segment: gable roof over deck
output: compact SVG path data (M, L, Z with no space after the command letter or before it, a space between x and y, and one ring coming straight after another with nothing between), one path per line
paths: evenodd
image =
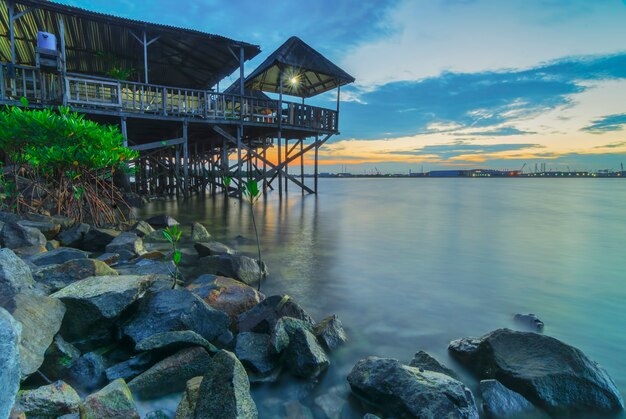
M135 69L135 75L130 80L143 81L143 46L135 37L142 39L144 30L148 41L158 39L148 47L149 82L155 84L205 89L214 85L239 67L239 50L243 47L245 60L249 60L260 53L260 46L194 30L124 18L90 11L45 0L14 0L16 14L32 8L15 22L16 64L34 65L37 31L51 32L59 38L61 18L64 22L67 62L67 71L95 75L104 75L114 67ZM11 62L11 53L9 35L9 23L8 0L0 0L0 61Z

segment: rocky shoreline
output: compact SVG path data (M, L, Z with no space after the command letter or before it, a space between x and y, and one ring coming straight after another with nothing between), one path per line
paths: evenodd
M166 214L127 225L100 228L62 218L34 214L18 215L0 212L0 418L140 418L135 399L150 400L174 394L183 394L176 411L152 411L143 418L263 418L250 394L250 386L259 383L275 383L287 375L314 385L331 365L331 353L349 341L338 317L331 315L317 322L288 295L266 296L256 289L258 279L268 272L266 266L213 239L202 225L194 222L182 237L180 266L183 280L173 281L172 250L162 231L178 223ZM394 359L370 357L358 361L347 377L348 388L333 388L316 399L314 411L294 399L273 410L272 417L347 419L346 402L359 403L368 418L427 418L530 417L569 416L587 412L614 412L624 408L623 398L608 374L576 348L542 334L499 329L479 338L465 338L450 342L449 351L454 358L480 380L478 402L455 372L421 350L407 366Z

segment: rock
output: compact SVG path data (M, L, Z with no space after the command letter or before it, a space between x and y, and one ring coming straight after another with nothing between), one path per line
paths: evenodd
M15 303L15 296L20 293L26 293L33 289L35 283L32 276L31 271L27 264L10 249L0 249L0 306L12 311Z
M111 268L105 263L96 259L73 259L58 265L47 265L38 269L33 271L33 277L36 281L45 285L55 292L75 282L89 277L102 276L117 276L118 272Z
M77 249L62 247L57 249L29 257L27 260L37 266L54 265L62 264L68 261L78 259L84 259L88 258L88 253Z
M152 261L161 261L165 260L167 256L162 252L157 250L152 250L154 251L147 252L141 255L139 259L140 263L147 260Z
M140 220L132 226L130 232L133 233L142 238L154 232L155 230L150 224L142 220Z
M203 299L208 304L212 307L228 314L231 319L232 324L236 324L237 316L250 309L263 300L265 296L252 287L234 279L207 274L199 277L186 287L189 290Z
M203 225L197 222L193 222L191 229L191 238L192 242L206 242L211 241L211 235Z
M332 351L338 348L349 340L347 338L341 322L335 314L324 319L317 324L314 329L314 334L320 343L321 342L328 350Z
M444 374L428 371L421 371L416 368L403 365L395 359L368 357L357 362L348 376L348 382L354 395L371 405L377 408L387 416L402 418L424 417L431 418L467 418L478 419L479 415L471 391L460 382Z
M303 405L297 400L291 400L283 404L285 412L285 419L315 419L310 409Z
M438 361L427 353L423 351L418 351L410 362L409 366L429 371L438 372L449 376L455 379L460 381L460 380L456 373Z
M130 263L116 266L116 270L121 274L132 275L159 275L170 276L173 271L174 273L175 266L172 261L163 262L165 261L145 260L141 260L135 263Z
M208 273L233 278L243 282L249 285L257 284L262 275L266 277L268 273L266 265L262 262L262 271L257 261L249 257L241 255L221 255L201 257L198 261L194 273L203 274Z
M17 223L24 227L35 228L41 232L47 240L51 240L55 238L61 229L61 225L50 221L38 221L22 220Z
M508 329L500 329L478 338L468 338L452 341L448 348L452 355L465 365L473 370L480 379L496 378L508 388L521 394L534 404L554 414L571 414L583 411L610 412L623 409L624 405L621 395L615 384L603 368L588 358L583 352L556 339L535 333L512 331Z
M124 232L119 235L105 247L106 253L119 253L121 260L127 260L142 254L146 252L144 248L142 239L134 233Z
M45 297L23 294L18 294L15 299L15 308L12 312L13 317L22 324L20 351L20 361L22 378L24 379L37 371L44 361L44 354L52 342L54 337L59 330L66 310L62 302L55 298Z
M213 354L217 353L219 350L208 341L196 333L190 330L185 330L183 331L176 331L159 333L151 336L139 342L135 347L135 351L138 351L172 352L192 346L198 346L204 348L208 353Z
M66 304L67 314L62 326L62 333L64 337L73 341L97 336L102 337L110 334L110 328L124 309L141 296L152 280L150 277L138 276L107 276L91 277L74 283L53 294L52 297L58 298Z
M26 414L28 418L33 417L56 418L65 414L78 413L81 402L81 398L71 386L61 381L57 381L49 385L43 386L33 390L24 390L19 392L16 401L15 410Z
M347 402L346 397L342 394L341 387L333 387L326 393L315 398L314 403L324 414L325 418L330 419L341 419L341 414L343 409Z
M27 246L29 247L24 247L12 249L17 256L24 259L28 259L32 257L48 251L47 246L42 247L38 246Z
M110 266L116 264L120 259L120 255L117 253L104 253L99 256L96 259L101 261L105 263Z
M296 330L301 329L313 333L314 327L302 320L289 317L281 317L276 323L270 337L270 351L275 354L280 354L289 346L290 338Z
M175 354L155 364L151 368L139 375L129 382L129 387L134 395L142 399L152 399L178 392L183 391L188 380L194 377L205 374L211 363L211 357L203 348L197 347L182 350Z
M87 393L100 388L106 381L106 368L104 358L100 355L93 352L89 352L80 357L69 369L67 377L67 381L71 383L74 387L83 392Z
M200 377L195 377L187 381L183 396L176 410L175 419L193 419L195 414L195 410L201 383L203 378L201 375Z
M44 361L40 369L43 374L50 379L56 380L66 377L69 372L69 370L77 361L80 358L81 354L79 350L71 344L65 341L60 335L56 335L54 338L52 343L45 352Z
M497 380L490 379L480 381L479 388L483 402L482 406L487 417L498 418L508 418L521 417L538 418L547 417L532 404L521 395L506 388Z
M235 255L237 252L233 249L223 244L216 241L206 241L202 242L195 242L194 247L200 257L210 256L229 255Z
M303 329L298 329L290 336L289 345L285 352L285 356L284 363L293 375L304 378L315 378L327 369L330 364L330 362L324 351L311 333Z
M278 295L269 297L264 300L251 309L238 316L238 329L240 332L251 331L261 333L269 333L273 330L276 323L281 317L290 317L302 320L312 326L316 325L314 320L296 303L287 295L283 296Z
M261 334L250 332L243 332L238 335L236 345L235 354L240 361L254 372L262 375L266 375L272 372L277 366L277 362L270 353L269 348L270 336L266 334Z
M83 243L85 237L90 230L91 229L90 225L84 223L80 223L68 229L63 231L58 235L58 239L63 247L81 247Z
M84 250L96 252L101 252L105 251L106 246L114 240L121 233L118 231L110 229L91 227L89 231L85 234L81 248Z
M229 319L226 314L211 307L196 295L187 290L178 289L176 290L165 290L147 296L140 301L136 313L123 327L123 332L136 344L149 337L159 333L175 331L191 330L197 333L208 341L226 344L232 340L232 334L229 330Z
M105 373L108 381L112 381L119 378L129 381L144 372L154 364L154 356L150 353L142 353L125 361L112 366L106 369Z
M124 380L119 379L112 382L98 392L87 397L81 407L81 419L139 419L139 415L136 408L132 395Z
M6 311L0 307L0 408L0 418L9 417L17 393L20 385L20 365L19 344L21 329L21 325Z
M17 222L23 219L22 218L22 217L16 213L4 211L0 211L0 222L6 223Z
M5 224L0 232L0 243L4 247L15 249L25 247L34 247L45 248L46 242L46 238L37 228L31 227L23 226L16 222L10 222Z
M147 413L144 417L144 419L170 419L170 416L163 411L161 410L156 410L158 411L154 411Z
M370 413L368 413L363 416L363 419L381 419L380 417Z
M516 314L513 319L519 324L533 331L542 331L544 327L544 323L534 314Z
M62 246L58 240L48 240L46 244L46 250L49 251L57 249Z
M169 243L163 233L164 229L158 229L144 236L143 239L144 243L163 243L169 246Z
M173 218L168 215L164 214L160 214L152 217L146 220L145 221L149 224L154 227L161 228L172 227L175 225L181 224Z
M202 380L196 406L195 415L196 419L212 418L231 419L239 418L254 419L258 417L257 409L249 391L249 381L244 368L235 355L227 351L220 351L214 358Z

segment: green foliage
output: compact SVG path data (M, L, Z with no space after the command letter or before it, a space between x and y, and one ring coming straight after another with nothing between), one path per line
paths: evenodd
M260 191L258 185L258 181L255 179L249 179L246 183L244 187L243 192L244 196L248 199L251 204L253 204L257 201L260 196Z
M223 177L223 183L226 189L227 191L232 181L232 177L230 176L226 175L224 176Z
M135 68L128 68L128 69L116 66L115 66L109 70L105 73L106 76L117 80L124 81L128 80L135 72Z
M172 273L172 277L173 281L172 290L176 287L177 282L182 279L179 267L180 263L182 259L182 254L178 247L180 241L182 236L182 232L177 224L162 231L164 237L165 237L172 247L172 253L171 260L176 268Z
M257 262L261 273L258 284L258 289L260 292L261 283L264 278L264 270L263 268L264 264L262 260L261 253L260 243L256 221L254 211L254 205L257 201L260 196L260 191L258 185L258 181L255 179L248 179L244 186L242 190L243 196L249 201L250 205L251 215L255 234L258 253L258 257Z

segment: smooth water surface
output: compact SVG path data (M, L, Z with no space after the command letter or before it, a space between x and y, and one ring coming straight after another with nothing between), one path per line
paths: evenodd
M459 372L475 391L475 382L446 354L449 340L467 336L479 336L499 327L516 327L512 320L514 313L536 313L545 323L545 333L578 347L608 370L624 395L626 391L626 306L626 181L619 179L321 179L319 196L303 196L292 190L280 200L276 191L255 206L264 257L271 273L263 287L265 294L288 293L318 320L330 314L338 314L351 338L351 343L332 357L333 365L308 400L335 385L342 385L355 362L364 356L375 355L409 361L417 350L426 350ZM201 221L217 239L252 255L255 251L249 205L235 200L209 196L188 201L153 202L142 211L142 215L166 212L182 222ZM298 398L307 393L300 384L279 392L268 386L255 389L255 399L268 405L267 398Z

